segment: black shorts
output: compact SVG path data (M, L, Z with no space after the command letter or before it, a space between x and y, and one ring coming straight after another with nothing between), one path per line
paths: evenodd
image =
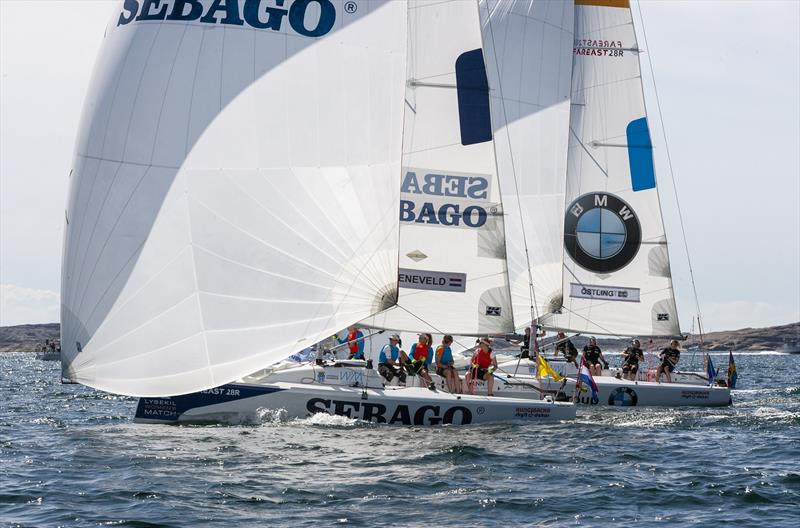
M637 373L638 371L638 364L629 364L627 363L622 366L622 372L625 373Z
M476 368L472 368L470 371L474 380L487 380L488 369L478 367Z
M395 366L384 363L378 365L378 373L390 383L394 377L398 377L402 383L403 381L404 383L406 375L401 369L399 369Z
M670 373L674 371L675 367L675 366L672 362L668 360L664 360L661 365L663 371L669 372Z
M597 366L601 365L601 362L599 360L595 361L591 361L587 360L587 364L590 366Z
M409 375L416 375L424 371L427 373L427 367L426 363L421 361L422 362L410 362L406 364L406 369Z

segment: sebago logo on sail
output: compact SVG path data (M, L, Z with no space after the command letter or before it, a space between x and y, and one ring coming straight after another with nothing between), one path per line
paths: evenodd
M454 227L480 228L486 224L488 215L496 213L495 209L489 211L474 202L489 202L490 184L487 176L474 174L437 173L422 169L408 168L401 184L400 222Z
M135 21L161 20L186 22L197 21L207 24L221 24L239 26L247 25L257 29L265 29L280 31L286 20L291 28L298 34L309 37L318 37L326 34L332 29L336 19L336 11L332 2L328 0L216 0L210 2L198 0L124 0L123 9L119 16L117 26L125 25Z

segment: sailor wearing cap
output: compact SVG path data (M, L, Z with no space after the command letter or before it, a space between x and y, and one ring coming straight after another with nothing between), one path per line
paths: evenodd
M399 334L391 334L389 337L389 343L384 345L379 353L378 371L383 378L390 382L397 376L400 382L405 384L406 375L404 371L397 366L400 364L400 352L401 340Z

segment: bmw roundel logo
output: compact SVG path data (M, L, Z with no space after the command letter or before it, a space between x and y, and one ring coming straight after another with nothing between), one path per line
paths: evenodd
M608 404L612 406L621 406L625 407L630 406L636 406L638 402L638 396L633 388L625 387L618 387L609 395Z
M637 254L641 241L641 227L636 214L628 204L616 196L606 193L588 193L577 198L568 206L565 218L564 245L570 256L583 268L598 273L608 273L621 269L630 263Z

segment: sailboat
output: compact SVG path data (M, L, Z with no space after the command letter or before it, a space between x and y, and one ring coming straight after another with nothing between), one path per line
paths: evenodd
M322 0L201 2L124 2L109 23L86 102L70 178L62 272L62 378L110 392L141 397L136 420L159 422L210 421L271 409L293 418L322 412L390 424L461 424L505 420L545 421L575 418L575 405L547 397L501 398L386 385L365 362L310 365L313 376L280 380L254 374L352 324L410 331L444 331L472 336L508 333L532 320L560 287L560 219L566 158L573 3L556 1L516 2Z
M657 186L652 145L643 92L638 45L628 0L576 0L572 74L572 84L563 232L563 267L562 298L553 297L552 307L538 320L545 328L583 335L638 336L682 339L673 287L668 247ZM703 373L677 373L671 383L658 383L652 373L641 372L635 381L620 379L615 371L604 370L602 376L594 376L600 397L578 396L578 402L593 405L639 406L726 405L731 402L730 390L722 380L708 380ZM539 371L530 360L503 364L506 369L529 370L529 376ZM577 373L570 363L559 363L561 374L574 378L566 386L567 393L574 388ZM545 386L559 385L547 379Z

